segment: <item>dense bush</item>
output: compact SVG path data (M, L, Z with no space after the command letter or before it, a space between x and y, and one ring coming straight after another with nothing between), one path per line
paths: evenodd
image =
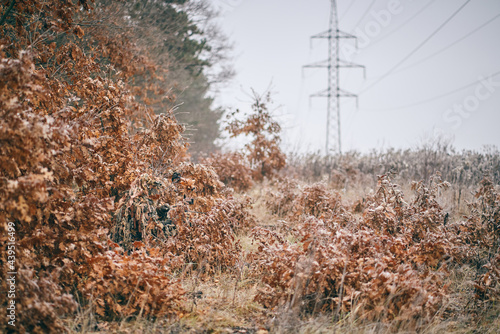
M403 322L415 326L430 320L445 309L449 292L444 280L450 269L459 267L473 261L482 261L478 272L484 272L476 282L476 298L490 303L498 299L498 255L493 255L498 248L498 238L496 234L498 197L491 182L485 179L477 195L479 201L470 205L476 209L464 224L449 223L449 216L438 202L438 196L450 185L437 175L433 176L429 184L414 182L412 188L416 195L408 203L398 186L392 183L390 174L379 176L377 191L366 199L361 216L356 211L356 207L344 207L340 194L327 189L324 184L301 187L287 180L277 186L278 191L269 193L266 202L271 211L287 220L283 223L293 227L284 234L261 228L254 229L253 234L258 250L249 255L255 269L254 275L262 281L263 286L255 299L270 309L286 307L305 313L329 311L337 315L348 313L361 319Z
M245 224L246 204L231 198L213 170L204 166L185 163L187 146L182 135L183 129L169 109L158 115L148 106L146 96L165 94L153 79L158 74L155 64L131 40L126 30L113 30L115 17L105 12L106 8L92 12L90 2L57 1L51 4L41 1L15 2L12 16L1 26L0 55L0 193L0 248L6 249L10 233L16 237L16 262L7 262L7 254L3 251L0 263L3 269L12 264L12 271L16 271L16 329L22 332L60 332L64 330L63 316L71 316L78 306L89 304L101 318L110 319L141 315L152 317L177 315L183 313L184 292L171 276L189 263L205 267L206 271L224 270L233 265L240 248L233 232ZM2 270L1 290L7 291L6 271ZM1 294L0 305L5 308L8 302L6 294ZM7 319L3 316L0 325L5 328Z

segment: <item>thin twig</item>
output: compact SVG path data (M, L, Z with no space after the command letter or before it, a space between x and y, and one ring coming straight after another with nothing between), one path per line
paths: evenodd
M0 20L0 26L2 26L6 20L8 16L13 8L15 4L16 0L12 0L9 6L6 11L3 15Z

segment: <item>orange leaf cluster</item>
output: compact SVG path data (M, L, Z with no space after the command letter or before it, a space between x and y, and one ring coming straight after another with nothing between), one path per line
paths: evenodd
M229 152L227 153L212 153L209 157L202 160L202 163L212 166L223 183L228 186L240 192L247 190L253 185L252 170L246 159L245 155L239 152Z
M487 177L481 181L479 190L475 194L476 201L469 204L471 212L466 221L458 225L457 228L461 233L460 238L467 248L467 258L471 264L480 269L479 276L476 280L474 286L477 306L483 306L479 309L486 309L491 305L497 303L500 297L500 193L496 191L494 183Z
M256 276L261 278L264 287L255 298L268 308L287 306L306 312L333 312L339 315L348 312L357 317L370 320L394 320L415 323L431 319L442 306L448 291L442 279L447 272L446 261L458 256L459 243L446 227L443 210L436 201L437 190L447 185L436 176L429 189L421 183L415 184L416 198L409 204L405 202L402 193L391 181L389 175L379 176L379 185L375 194L366 200L366 207L361 218L342 204L340 194L328 190L324 184L317 184L300 189L298 185L286 182L279 187L280 196L272 192L267 204L278 213L277 207L287 208L284 216L292 227L288 235L282 235L262 228L254 230L253 234L259 250L251 254Z
M65 329L60 317L76 310L76 296L82 303L89 302L100 317L107 318L141 315L153 317L181 315L184 292L173 278L174 272L193 263L209 272L232 266L241 250L234 237L235 230L254 224L247 210L249 202L234 200L211 168L185 162L187 146L182 135L183 129L170 110L157 116L145 101L167 90L149 84L155 77L156 66L129 39L126 30L114 29L113 16L103 7L93 12L88 1L16 1L12 15L0 29L0 166L0 247L6 250L9 222L15 225L16 247L17 293L15 298L18 329L22 332L61 332ZM6 292L6 270L2 270L0 288ZM2 252L0 267L7 268L6 252ZM6 294L1 294L0 305L6 307ZM0 326L6 326L6 317L1 317Z
M216 170L221 180L226 184L238 190L245 190L251 187L254 181L262 181L265 177L269 179L276 177L278 172L284 168L286 163L286 157L279 147L281 128L278 122L274 120L271 114L268 110L267 104L270 103L270 97L268 93L266 96L262 97L255 95L255 100L252 106L253 112L243 120L237 118L238 110L228 115L229 122L225 129L230 133L231 138L243 135L252 137L251 142L246 145L245 149L242 153L234 152L213 154L203 161Z
M152 316L158 317L176 315L178 310L183 309L181 304L183 292L179 282L167 278L171 276L168 258L160 256L158 249L148 249L148 251L143 247L129 255L123 255L123 251L115 243L114 249L97 255L88 260L92 268L87 278L88 282L81 282L81 292L93 303L96 313L102 317L114 314L124 317L141 314L147 317Z

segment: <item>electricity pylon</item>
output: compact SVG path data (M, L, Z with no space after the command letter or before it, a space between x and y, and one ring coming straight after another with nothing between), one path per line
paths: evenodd
M341 139L340 98L341 97L353 97L357 98L357 95L341 90L339 84L339 69L342 67L353 67L364 68L366 67L345 61L339 59L339 42L341 38L351 38L356 39L356 36L340 31L338 27L338 21L336 0L331 0L331 5L329 25L329 30L312 36L311 39L321 38L328 39L328 58L327 60L304 66L304 68L327 68L328 72L328 88L317 93L310 95L310 97L327 97L327 116L326 139L326 143L325 147L326 155L328 155L333 151L340 153L342 152Z

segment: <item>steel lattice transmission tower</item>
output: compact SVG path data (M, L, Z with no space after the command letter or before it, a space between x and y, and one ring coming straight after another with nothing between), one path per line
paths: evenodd
M344 61L339 59L340 47L340 38L351 38L356 39L356 36L340 31L338 27L338 18L336 0L331 0L331 4L329 26L328 30L319 34L312 36L311 39L321 38L328 39L328 60L304 66L304 68L317 68L319 67L328 69L328 87L327 89L311 95L311 97L327 97L327 115L326 138L326 143L325 147L326 155L329 155L333 151L340 153L342 152L341 139L340 99L340 97L358 97L355 95L340 89L340 67L355 67L364 68L364 66Z

